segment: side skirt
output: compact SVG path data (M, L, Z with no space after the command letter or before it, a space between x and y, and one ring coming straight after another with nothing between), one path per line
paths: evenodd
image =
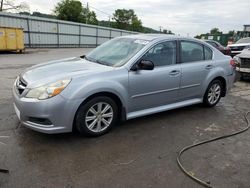
M178 108L187 106L195 104L202 103L202 99L198 98L194 99L192 99L184 101L171 104L161 106L147 109L133 112L128 113L127 116L127 120L143 116L148 115L165 111Z

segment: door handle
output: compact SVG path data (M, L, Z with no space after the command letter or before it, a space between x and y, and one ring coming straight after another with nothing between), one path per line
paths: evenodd
M174 76L179 74L181 72L178 70L172 70L169 74L169 75Z
M205 69L209 70L213 68L213 65L210 64L206 66Z

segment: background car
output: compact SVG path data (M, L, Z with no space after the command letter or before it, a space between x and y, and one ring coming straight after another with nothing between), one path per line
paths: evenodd
M243 38L239 40L234 44L231 44L227 46L231 49L231 55L232 57L236 55L241 53L243 49L244 50L246 48L250 47L250 37L246 37L248 38Z
M240 77L243 81L246 77L250 77L250 48L247 48L245 49L239 54L234 57L234 59L236 63L236 70L239 72L240 76Z
M206 40L204 41L216 48L220 51L225 55L230 55L231 53L231 49L229 47L225 47L218 42L213 40Z

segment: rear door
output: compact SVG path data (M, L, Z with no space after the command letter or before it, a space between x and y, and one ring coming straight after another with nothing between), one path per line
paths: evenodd
M212 59L212 50L204 45L197 42L189 41L182 40L181 42L180 40L180 52L181 68L182 78L181 76L180 93L180 99L181 101L190 99L199 98L202 96L202 85L205 81L206 78L209 73L214 67L214 65Z

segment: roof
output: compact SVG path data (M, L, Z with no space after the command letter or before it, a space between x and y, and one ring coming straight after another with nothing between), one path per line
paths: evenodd
M193 41L200 42L204 44L206 44L205 42L199 39L194 38L190 37L183 37L175 35L167 34L138 34L134 35L129 35L123 36L121 37L127 38L131 38L135 39L151 41L156 40L171 40L171 39L173 40L180 39Z
M151 41L157 39L170 39L179 38L179 37L175 35L165 34L138 34L134 35L128 35L123 37L132 38L138 39Z

